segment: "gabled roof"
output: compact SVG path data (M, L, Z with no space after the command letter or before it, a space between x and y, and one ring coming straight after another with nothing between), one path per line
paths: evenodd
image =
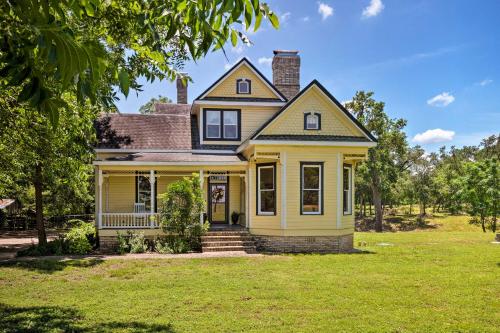
M287 99L268 79L245 57L244 57L234 65L210 86L198 96L195 100L201 100L205 99L206 95L212 91L216 87L227 77L230 75L241 66L246 64L258 77L262 79L262 80L276 95L280 101L287 101Z
M263 130L282 114L286 110L298 99L307 91L314 86L318 87L343 113L349 120L353 122L355 126L361 130L369 140L373 142L377 142L377 140L356 118L332 95L328 91L324 86L322 86L316 79L312 81L304 88L294 97L290 100L276 113L255 132L248 140L252 140L257 138Z

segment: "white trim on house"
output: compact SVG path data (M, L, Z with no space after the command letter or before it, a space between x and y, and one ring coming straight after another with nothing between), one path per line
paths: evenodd
M324 165L320 163L316 164L312 163L308 164L302 164L300 172L301 180L301 208L300 206L301 211L301 215L324 215L323 208L323 169ZM318 191L318 211L314 212L315 211L308 212L304 211L304 191ZM318 187L317 189L311 188L305 188L305 175L304 168L318 168L319 178Z
M343 156L341 152L337 153L337 224L336 222L337 229L341 229L342 223L342 193L343 187L342 180L343 160Z
M247 146L252 145L280 145L289 146L293 145L298 146L319 146L342 147L374 147L378 144L375 142L355 142L333 141L311 141L289 140L249 140L241 144L237 149L235 153L239 153L244 150Z
M223 101L209 100L211 101L205 100L197 100L193 102L193 104L202 105L213 105L234 106L273 106L280 107L286 104L285 103L285 102L278 101L274 102L268 102L246 101Z
M98 148L93 150L97 153L194 153L201 154L199 153L208 154L235 154L235 151L231 150L218 150L196 149L121 149L119 148L101 149Z
M342 202L344 197L344 194L347 190L347 196L348 200L347 205L347 210L344 210L344 207L342 207L343 213L345 215L351 215L352 213L352 167L350 166L345 166L344 164L342 172L343 171L347 170L348 172L348 181L347 179L348 185L348 190L344 189L344 180L343 173L342 174Z
M94 161L93 165L119 166L171 166L188 166L211 165L222 166L232 165L241 166L245 166L249 163L246 161L228 161L224 162L214 161L201 161L181 162L183 161L175 162L165 162L157 161L159 162L151 161Z
M301 99L300 96L299 97L295 99L292 103L287 106L285 110L282 110L270 123L266 124L266 126L261 129L257 133L252 135L252 137L256 137L261 134L264 130L270 126L278 119L284 114L286 113L286 109L289 109L291 107ZM323 96L333 105L337 108L339 107L330 99L330 97L325 94L316 84L317 83L312 83L308 89L299 93L299 94L303 95L308 91L313 88L316 87L317 90L320 91ZM364 136L372 142L374 141L364 132L364 131L341 110L340 110L344 117L351 123L355 125L357 129L361 131Z
M282 153L281 168L281 228L286 230L287 226L286 220L287 200L287 191L286 187L287 179L286 173L287 163L287 153L286 151Z
M284 100L277 91L276 89L271 86L262 78L262 74L261 74L254 70L254 69L251 64L250 66L248 59L244 58L239 65L235 67L231 70L223 74L220 80L220 81L215 84L201 96L197 98L199 99L203 99L205 97L224 81L225 79L238 69L244 64L258 77L259 77L262 82L281 100L284 101Z

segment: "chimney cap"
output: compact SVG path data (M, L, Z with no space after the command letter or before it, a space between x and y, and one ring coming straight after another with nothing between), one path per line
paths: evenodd
M300 52L297 50L275 50L273 51L274 55L287 56L294 56L298 54Z

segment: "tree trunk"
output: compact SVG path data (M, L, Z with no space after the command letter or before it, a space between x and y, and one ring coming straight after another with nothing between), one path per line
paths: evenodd
M381 195L378 187L372 185L373 198L375 209L375 229L378 233L383 231L383 223L382 225L383 217L383 213Z
M39 163L35 167L34 181L35 195L36 224L38 233L38 244L43 246L47 244L47 241L45 229L43 217L43 196L42 173L42 167Z

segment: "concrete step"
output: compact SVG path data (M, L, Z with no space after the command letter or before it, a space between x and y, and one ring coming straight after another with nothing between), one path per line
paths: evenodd
M240 240L241 241L253 241L253 237L249 235L231 235L229 236L202 236L201 239L203 242L206 241L236 241Z
M255 253L257 252L255 248L255 246L220 246L218 247L211 247L207 248L203 247L202 252L218 252L237 251L243 251L249 253Z
M255 248L255 243L252 241L224 241L220 242L214 241L210 241L208 242L202 241L202 246L203 248L207 248L225 246L254 246Z
M245 236L246 235L251 235L247 232L249 231L209 231L203 236L228 236L241 235Z

